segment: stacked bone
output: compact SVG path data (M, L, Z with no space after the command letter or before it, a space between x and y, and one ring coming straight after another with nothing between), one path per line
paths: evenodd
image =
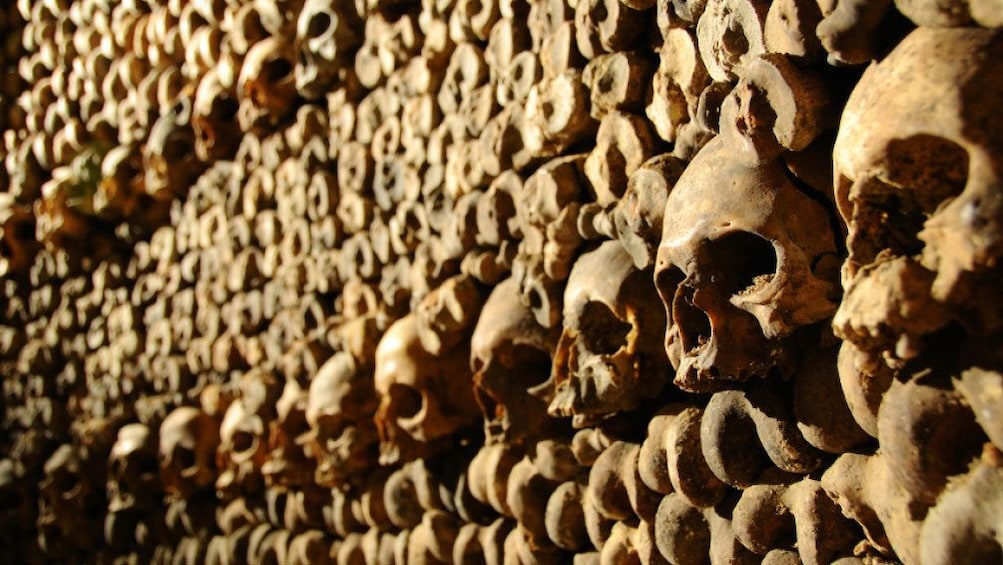
M21 0L0 10L4 168L0 173L0 368L4 376L0 446L1 549L13 561L448 563L999 562L1003 540L1003 394L1000 187L1003 37L999 2L748 0L408 1L238 0Z

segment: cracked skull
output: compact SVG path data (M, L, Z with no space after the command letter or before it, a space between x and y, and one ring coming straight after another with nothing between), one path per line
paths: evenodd
M839 288L835 281L838 262L834 232L827 208L795 186L778 160L751 167L742 163L719 137L703 148L685 170L667 200L654 277L668 315L665 349L676 371L675 384L688 391L710 391L775 371L788 372L799 328L827 319L835 311Z
M607 241L594 250L581 256L575 263L568 281L564 298L564 327L553 362L554 396L548 410L554 416L574 416L576 428L593 419L636 408L640 401L657 395L668 380L670 369L661 340L666 318L651 280L651 270L637 270L630 255L618 241Z

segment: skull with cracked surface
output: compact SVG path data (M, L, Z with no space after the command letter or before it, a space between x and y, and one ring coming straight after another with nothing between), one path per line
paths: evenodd
M777 370L790 371L799 329L826 319L834 313L838 296L835 267L838 263L836 240L827 208L794 185L778 160L754 166L745 165L719 137L702 148L681 176L667 199L655 271L655 282L668 314L665 349L676 370L675 384L688 391L704 391L717 389Z

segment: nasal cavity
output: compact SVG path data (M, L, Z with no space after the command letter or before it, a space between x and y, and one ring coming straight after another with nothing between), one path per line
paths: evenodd
M691 352L700 348L711 340L712 334L712 327L710 319L705 312L696 306L693 301L693 295L695 291L691 286L680 285L672 302L672 310L671 314L672 324L677 328L680 338L682 347L685 352Z

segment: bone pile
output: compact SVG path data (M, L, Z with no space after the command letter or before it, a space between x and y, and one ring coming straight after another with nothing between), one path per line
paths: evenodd
M997 0L108 0L16 0L0 6L0 375L0 563L660 564L985 564L1003 561L1003 4Z

